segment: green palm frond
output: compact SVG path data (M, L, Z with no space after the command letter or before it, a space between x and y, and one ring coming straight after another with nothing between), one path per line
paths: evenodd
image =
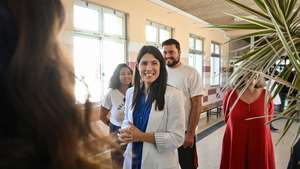
M240 3L234 0L225 0L228 2L239 7L249 13L253 14L257 16L259 16L263 18L269 19L269 16L266 14L262 12L255 10Z
M231 25L215 25L211 26L214 28L218 28L231 29L241 29L252 30L267 29L259 25L253 24L233 24Z
M297 2L297 0L252 0L258 8L254 9L244 5L235 0L225 0L228 2L246 12L251 14L251 16L243 16L228 14L226 14L242 20L246 23L237 24L219 25L214 25L215 28L252 30L252 32L242 36L230 40L229 42L237 42L252 37L256 37L258 38L250 48L234 62L236 70L233 72L228 81L235 84L239 84L241 76L249 71L261 74L267 78L276 81L270 89L274 96L280 92L285 85L290 89L288 93L289 98L295 99L294 101L290 101L286 111L282 112L280 116L285 117L287 121L283 129L282 135L278 141L282 139L295 121L299 121L300 111L296 108L296 104L299 104L299 96L291 96L292 91L297 91L300 93L300 30L300 20L299 16L300 6ZM278 75L274 73L281 60L287 57L290 62ZM289 78L292 71L296 71L293 82L289 81ZM298 136L300 132L300 126L299 124ZM242 49L246 49L243 46Z
M267 11L264 4L261 0L254 0L254 1L259 8L265 13L267 12Z
M298 52L296 52L297 50L295 45L293 41L289 30L288 27L287 23L284 20L285 31L287 32L285 32L288 36L289 37L285 37L284 33L280 28L278 24L275 20L275 19L271 13L268 7L267 8L267 9L269 13L270 17L273 22L274 25L277 32L277 34L279 38L282 42L282 43L286 50L289 57L289 58L294 66L294 67L299 75L300 73L300 67L299 60L300 60ZM284 17L282 12L280 10L279 12L281 17ZM291 45L288 44L288 40L290 40L291 44Z
M296 4L297 0L291 0L289 1L285 1L283 2L287 2L287 7L285 13L286 18L290 18L288 17L293 14L293 10Z
M227 13L224 14L231 16L235 18L237 18L252 24L257 25L265 29L271 30L275 30L275 29L272 23L258 18L256 18L252 16L239 16Z
M252 33L248 33L250 34L243 35L239 37L233 38L235 39L230 39L227 43L233 42L241 40L244 40L251 37L255 37L258 36L256 37L262 36L269 35L275 32L274 30L261 30L263 31L259 31Z
M295 12L291 12L290 15L289 15L285 18L287 18L287 23L290 25L294 20L299 13L300 9L300 4L297 9L296 8Z

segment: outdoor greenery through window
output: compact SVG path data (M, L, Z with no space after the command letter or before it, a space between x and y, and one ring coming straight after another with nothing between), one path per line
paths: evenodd
M220 60L220 54L221 49L220 48L220 44L213 42L211 44L211 51L210 66L211 70L210 79L210 85L219 85L220 83L220 74L221 76L220 70L221 66L220 65L221 61Z
M110 9L80 1L76 1L73 7L73 14L74 16L73 21L74 25L73 44L73 53L74 69L76 77L75 86L75 92L76 100L81 103L85 101L86 98L89 93L91 102L99 102L108 89L108 82L117 64L125 62L126 55L126 34L125 30L126 16L124 13L111 9Z
M151 45L155 46L159 48L161 48L161 43L166 40L172 37L172 29L171 27L156 23L152 22L153 21L148 21L145 28L146 40L147 43Z
M202 78L203 79L203 60L203 39L202 39L198 36L194 35L190 35L189 40L189 49L188 60L188 64L193 67L198 71Z

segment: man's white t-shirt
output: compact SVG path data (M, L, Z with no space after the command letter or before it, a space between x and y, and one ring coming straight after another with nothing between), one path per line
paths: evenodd
M120 127L124 118L124 112L125 96L117 89L110 89L109 91L104 98L102 105L104 107L109 110L110 110L110 122L115 125Z
M179 89L183 92L184 96L184 104L186 128L188 127L189 117L189 116L191 109L191 98L195 96L203 95L202 90L202 86L200 74L197 71L197 70L190 66L182 64L175 68L169 67L167 65L168 79L168 84L175 87Z

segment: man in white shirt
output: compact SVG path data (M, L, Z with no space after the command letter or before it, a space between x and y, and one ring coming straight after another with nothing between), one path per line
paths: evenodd
M182 169L196 169L198 166L198 162L196 146L195 137L195 131L199 120L200 112L202 105L202 92L201 79L200 75L197 70L187 65L183 65L180 61L180 53L181 55L180 45L178 41L174 39L168 39L162 43L163 51L163 55L166 61L168 74L168 84L182 90L185 97L184 105L186 124L186 131L184 143L181 147L178 148L179 163L180 163Z

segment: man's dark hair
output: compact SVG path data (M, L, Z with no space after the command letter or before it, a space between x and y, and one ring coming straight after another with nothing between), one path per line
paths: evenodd
M162 43L162 48L164 46L171 45L175 45L178 51L180 51L180 43L176 40L171 38L166 40Z

